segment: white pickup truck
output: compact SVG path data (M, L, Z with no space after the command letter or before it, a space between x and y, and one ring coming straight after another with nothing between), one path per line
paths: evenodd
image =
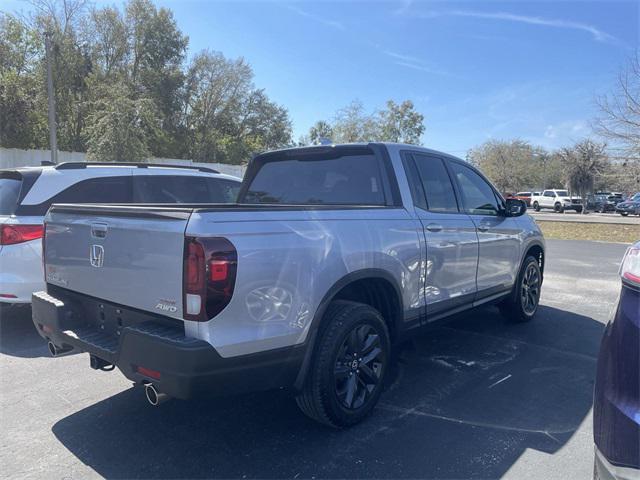
M531 204L535 211L537 212L544 208L552 209L558 213L562 213L566 210L574 210L581 214L583 208L581 198L577 197L571 196L567 190L552 189L548 190L544 190L541 195L533 195L531 199Z

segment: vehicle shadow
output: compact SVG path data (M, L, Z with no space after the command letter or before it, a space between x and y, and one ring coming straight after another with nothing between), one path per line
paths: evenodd
M495 308L483 308L458 317L446 326L429 330L400 350L391 381L372 417L354 428L341 431L325 428L305 418L285 391L267 392L239 397L167 402L157 408L147 406L141 388L132 388L60 420L53 427L54 436L76 456L102 476L112 478L295 478L299 477L420 478L500 478L527 448L553 453L560 449L577 429L590 410L597 352L604 325L588 317L544 306L534 322L514 325L505 322Z
M2 308L0 311L0 353L16 357L31 358L50 356L46 342L43 338L39 336L31 319L31 310L29 306L20 307Z

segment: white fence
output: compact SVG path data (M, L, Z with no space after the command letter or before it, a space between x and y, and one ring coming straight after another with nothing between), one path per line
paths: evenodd
M28 150L0 148L0 169L28 166L40 166L42 161L51 161L51 150ZM212 168L226 174L233 175L242 178L247 166L216 163L208 163L192 162L191 160L159 158L150 158L148 162L172 165L182 165L199 166ZM85 153L79 152L70 152L58 151L58 162L83 162L87 161Z

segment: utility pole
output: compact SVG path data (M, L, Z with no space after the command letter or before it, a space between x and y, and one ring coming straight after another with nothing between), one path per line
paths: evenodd
M48 119L50 138L51 160L52 164L57 164L57 134L55 108L55 101L53 85L51 49L51 31L45 31L45 45L47 64L47 80L48 102Z

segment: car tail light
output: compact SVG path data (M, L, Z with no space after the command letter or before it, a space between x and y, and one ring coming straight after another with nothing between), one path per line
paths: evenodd
M21 243L42 238L43 234L43 225L31 225L9 224L4 224L0 226L0 245L9 245Z
M183 315L186 320L207 321L222 311L229 303L234 292L237 266L237 253L235 247L225 238L200 238L188 237L185 239L184 256L183 289Z
M630 247L627 251L623 259L620 270L620 274L623 280L640 287L640 247Z

